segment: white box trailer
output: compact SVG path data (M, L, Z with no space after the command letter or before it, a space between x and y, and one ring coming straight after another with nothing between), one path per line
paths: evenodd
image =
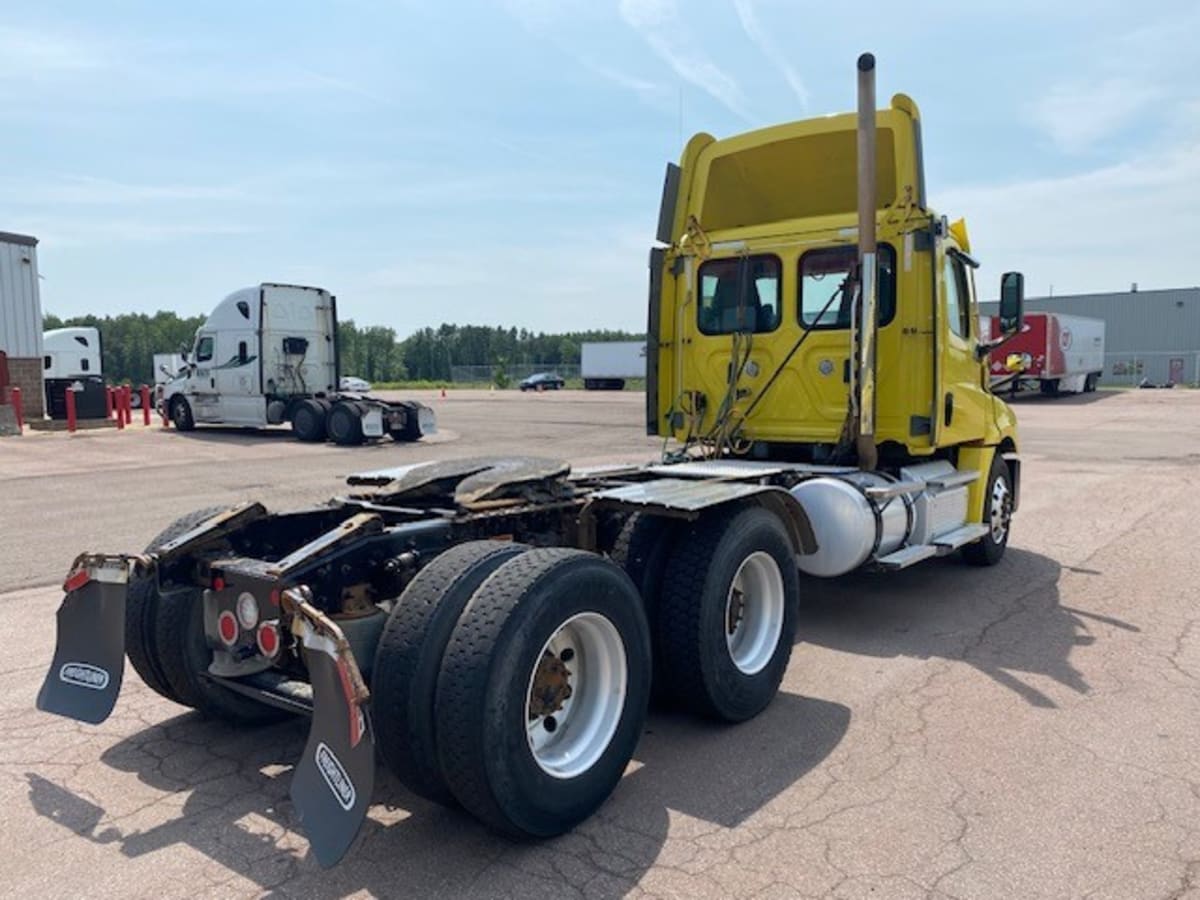
M1095 318L1044 312L1025 313L1022 331L993 350L990 366L993 385L1004 383L1014 392L1024 386L1037 385L1044 394L1053 395L1063 392L1093 392L1104 369L1105 339L1105 321ZM1007 368L1007 360L1012 353L1022 357L1021 371L1014 378ZM998 322L992 321L992 332L999 333Z
M398 440L415 440L436 430L434 415L428 407L413 401L392 402L357 394L347 396L339 393L336 298L322 288L272 283L267 283L233 292L220 303L196 333L192 350L186 355L183 370L159 387L159 403L179 430L191 430L198 422L256 427L289 423L300 439L312 441L330 439L341 444L358 444L365 438L389 435Z
M642 341L626 342L593 342L581 344L581 373L586 390L623 390L627 378L644 378L646 374L646 343Z
M155 353L153 357L154 385L164 384L178 375L186 366L186 361L183 355L178 353Z

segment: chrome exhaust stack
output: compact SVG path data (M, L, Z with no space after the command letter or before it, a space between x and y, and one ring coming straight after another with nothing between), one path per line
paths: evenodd
M866 472L875 469L878 461L875 434L877 299L876 211L877 207L876 174L877 145L876 141L875 58L871 53L863 53L857 60L857 201L860 303L854 305L855 317L852 333L855 351L855 383L851 385L851 412L859 467Z

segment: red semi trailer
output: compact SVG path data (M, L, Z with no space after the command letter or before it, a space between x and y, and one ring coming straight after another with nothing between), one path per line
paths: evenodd
M990 365L992 384L996 390L1010 385L1012 392L1037 385L1044 394L1055 395L1061 392L1090 392L1095 390L1104 367L1105 337L1105 321L1100 319L1054 313L1030 312L1025 315L1022 331L993 350ZM1021 358L1014 375L1010 362L1014 354ZM999 333L997 320L993 317L991 324L992 333Z

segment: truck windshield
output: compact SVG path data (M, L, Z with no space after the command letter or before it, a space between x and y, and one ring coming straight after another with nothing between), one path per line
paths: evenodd
M841 329L850 327L852 296L842 296L825 308L857 261L858 251L855 245L810 250L802 256L799 265L799 300L798 305L800 322L807 329ZM890 245L880 243L877 252L878 269L877 296L879 325L883 326L891 322L895 314L895 251Z
M701 332L708 335L730 334L736 331L770 332L778 327L780 320L780 285L782 266L779 258L772 255L749 256L744 276L739 273L741 257L706 261L700 268L700 302L698 306L698 326ZM746 280L744 301L739 308L740 280Z

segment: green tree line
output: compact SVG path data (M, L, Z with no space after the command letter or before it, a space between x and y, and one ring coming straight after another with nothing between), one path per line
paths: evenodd
M526 329L486 326L443 324L437 328L423 328L400 340L394 329L384 326L359 326L351 319L338 322L340 372L378 382L413 380L449 381L452 366L488 366L501 370L507 366L522 364L566 365L579 364L581 343L596 341L641 340L645 335L616 330L595 330L558 333L533 332ZM101 317L90 315L62 319L48 312L44 317L44 329L72 326L94 326L101 331L104 375L111 382L153 383L153 354L178 352L191 346L195 332L204 322L204 316L180 317L173 312L160 311L151 316L143 313Z

